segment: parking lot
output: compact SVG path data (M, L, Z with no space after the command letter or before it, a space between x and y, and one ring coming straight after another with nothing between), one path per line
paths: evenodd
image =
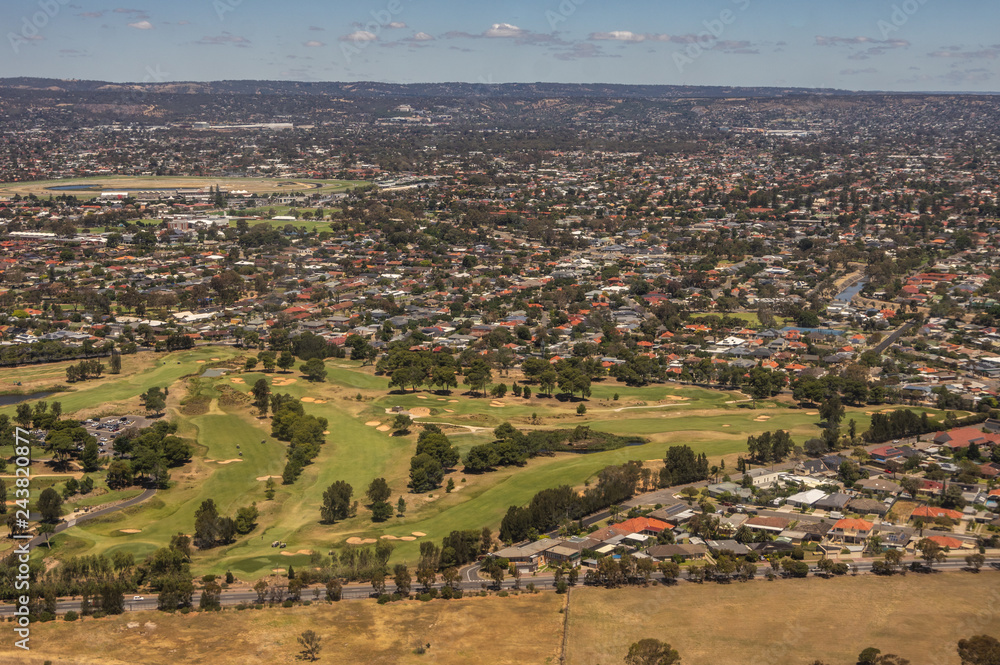
M103 457L113 455L112 444L115 437L128 430L137 430L150 426L153 421L145 416L133 415L100 418L82 421L81 425L86 429L88 433L96 438Z

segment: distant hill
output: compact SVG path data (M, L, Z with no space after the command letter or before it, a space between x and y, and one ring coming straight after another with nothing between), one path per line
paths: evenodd
M771 98L794 96L820 96L857 94L847 91L827 89L713 86L527 83L490 84L450 83L395 84L374 82L329 82L257 81L252 80L200 82L117 83L85 80L19 77L0 79L0 88L57 92L142 92L146 94L226 94L249 95L315 95L374 98L458 98L488 95L492 97L518 99L570 98L647 99L720 98L742 97Z

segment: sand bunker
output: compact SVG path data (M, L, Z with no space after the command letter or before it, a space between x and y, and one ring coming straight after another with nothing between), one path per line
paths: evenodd
M500 408L505 406L505 403L496 401L492 401L490 404L491 407Z
M122 533L128 534L132 534L139 533L143 530L139 529L120 529L119 531Z
M409 410L410 416L414 418L426 417L430 415L430 409L425 407L417 407Z
M411 536L403 536L405 537L401 537L397 540L404 541L415 541L416 539L415 537Z
M269 479L278 479L283 477L279 475L264 475L266 476L261 476L256 478L257 481L266 481Z
M199 364L203 364L207 361L203 360L197 360L196 363Z
M374 420L373 421L369 421L364 424L367 426L372 427L376 427L380 425L380 421Z
M419 395L418 394L417 399L421 399L424 400L429 399L425 396L423 395Z
M286 386L291 385L297 382L297 379L291 378L276 378L272 380L272 385L278 387L282 387Z
M362 545L373 544L377 542L376 539L365 539L357 537L351 537L346 540L347 544L354 545Z
M689 401L689 398L685 397L677 396L669 396L669 395L665 397L663 401Z
M312 551L307 549L303 549L296 552L283 551L280 555L284 556L311 555Z
M809 416L814 416L819 415L819 412L817 411L810 411L805 414Z
M456 412L452 409L445 409L445 412L448 413L454 413Z
M412 532L412 534L410 535L417 537L424 537L428 534L421 532Z
M392 428L388 425L381 425L376 428L377 430L378 431L383 432L390 431Z
M389 540L398 540L398 537L391 535L384 535L380 537L380 539Z
M324 404L328 403L328 400L322 399L318 399L314 400L314 403L319 404Z
M318 400L312 397L302 397L301 400L303 402L310 403L314 403Z
M451 403L458 403L459 400L448 400L450 404Z
M214 361L220 361L221 359L217 357L212 357L211 360Z
M245 461L241 458L234 458L236 459L222 460L216 463L224 465L228 464L241 462Z
M328 430L324 431L323 432L324 435L329 435L330 433L330 431Z
M722 427L724 428L728 428L732 426L729 424L723 424Z
M235 377L230 379L231 382L235 384L244 384L245 380L239 377Z
M283 568L274 568L273 570L272 568L272 573L278 574L282 574L287 572L287 570Z
M436 401L446 402L448 401L444 398L440 398Z

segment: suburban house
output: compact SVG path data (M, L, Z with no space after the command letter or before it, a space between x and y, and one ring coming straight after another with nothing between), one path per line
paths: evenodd
M660 561L672 559L676 556L686 561L691 560L699 560L707 558L708 550L705 545L681 544L667 544L650 547L646 552L649 556L655 560Z
M779 533L787 529L791 521L787 519L778 517L772 517L758 516L749 519L744 523L747 528L775 533Z
M863 519L847 518L836 521L828 536L833 540L838 540L847 543L863 543L871 536L874 530L874 524Z
M662 531L674 529L674 525L657 519L646 517L638 517L623 521L623 522L605 527L588 535L592 539L604 542L618 536L624 537L634 534L642 534L657 537Z
M963 513L958 511L932 506L920 506L913 511L911 515L911 519L927 519L932 520L944 517L958 521L965 517Z
M873 514L880 516L885 516L889 511L889 506L883 502L872 499L860 498L852 499L848 504L848 509L852 512L864 515Z
M769 487L774 484L779 482L779 472L762 468L748 470L745 475L750 477L754 487Z
M951 430L937 434L933 440L935 444L947 446L952 449L965 448L974 443L978 446L993 446L1000 445L1000 434L992 433L983 433L982 426L976 425Z

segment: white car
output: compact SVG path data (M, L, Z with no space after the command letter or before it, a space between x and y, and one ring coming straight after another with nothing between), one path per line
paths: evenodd
M143 601L145 597L141 596L134 596L133 599L133 601Z

